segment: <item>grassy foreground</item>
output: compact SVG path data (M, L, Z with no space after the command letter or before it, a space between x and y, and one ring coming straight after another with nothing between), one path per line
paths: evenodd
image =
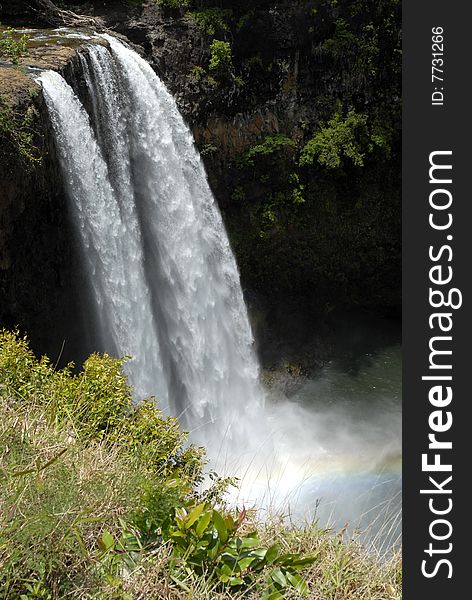
M204 450L188 445L175 419L164 418L151 401L134 408L121 361L105 356L91 355L78 375L69 368L57 371L47 358L37 360L29 349L27 341L15 333L0 331L0 598L17 599L31 598L164 599L209 599L238 598L273 600L304 597L321 600L399 600L401 596L401 564L399 555L383 563L368 555L359 545L312 524L303 529L291 529L276 521L259 523L255 512L225 508L222 496L228 482L216 479L212 488L204 493L198 491L204 466Z

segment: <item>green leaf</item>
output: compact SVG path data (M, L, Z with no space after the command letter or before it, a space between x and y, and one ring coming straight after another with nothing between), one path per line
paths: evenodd
M260 545L260 541L258 538L245 536L241 541L240 548L244 550L247 549L251 549Z
M196 534L200 537L201 537L208 527L211 520L212 514L213 513L209 510L201 516L200 520L197 525L196 530Z
M267 550L268 549L259 549L255 550L250 554L260 560L264 560L266 556Z
M205 503L202 503L194 508L190 513L185 520L185 527L188 529L197 521L203 512L205 508Z
M267 564L270 564L274 562L277 557L279 553L279 545L275 544L268 549L265 557Z
M315 563L319 555L319 553L318 553L314 555L310 555L303 557L297 557L292 560L290 564L290 566L296 569L306 568L304 567L310 566Z
M244 584L244 580L238 577L231 577L229 582L231 586L239 586Z
M114 543L115 543L113 537L108 531L104 531L98 541L99 548L103 551L106 551L113 547Z
M291 584L303 597L307 597L309 592L308 586L301 576L297 574L293 574L289 572L286 572L286 576Z
M276 583L284 589L287 585L287 581L283 573L280 569L275 569L271 574L270 576L275 583Z
M238 561L238 565L241 571L244 571L250 567L250 565L257 559L254 557L247 557Z
M213 523L218 533L221 542L224 543L228 540L228 532L227 527L221 514L214 510L213 511Z
M224 575L230 576L234 575L233 570L228 564L223 564L221 568L220 569L220 573Z

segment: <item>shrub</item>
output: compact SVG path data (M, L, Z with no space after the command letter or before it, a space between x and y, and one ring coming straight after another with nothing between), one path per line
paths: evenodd
M202 31L203 31L208 35L213 36L217 33L229 30L228 21L232 14L232 11L218 8L209 8L207 9L193 12L190 14Z
M41 157L34 143L34 136L32 128L35 112L34 106L30 106L24 115L19 115L13 110L5 96L0 95L0 139L4 138L7 143L12 146L28 169L41 161Z
M315 159L319 164L331 169L340 168L343 158L349 158L355 166L363 166L366 146L366 139L368 135L367 126L367 115L356 113L352 108L344 119L341 110L337 110L328 123L315 133L309 142L305 145L300 158L300 165L312 165Z
M276 134L274 135L266 136L261 142L248 149L241 157L240 162L242 166L254 166L255 160L261 157L271 156L288 147L294 147L294 142L290 138L283 134Z
M106 442L140 465L140 469L164 477L174 474L193 482L198 477L203 465L201 460L203 451L192 446L186 447L186 435L181 432L176 418L165 418L153 400L149 399L135 406L132 399L132 391L122 370L123 360L94 354L85 361L83 368L78 374L72 374L73 365L57 371L47 357L36 359L29 348L27 339L3 330L0 334L0 384L11 397L40 408L49 419L56 423L66 422L72 427L76 436L84 442Z
M303 596L308 596L308 587L299 574L300 570L314 563L317 557L313 556L302 557L298 554L283 554L277 544L265 548L256 531L240 534L240 530L246 519L247 513L244 509L235 519L229 514L225 515L204 503L177 510L174 524L169 531L169 538L175 543L172 556L184 576L189 566L197 576L205 576L208 584L215 580L223 587L228 586L234 590L259 587L261 600L282 598L285 592L292 586ZM263 586L259 576L264 573Z
M227 76L231 75L233 71L232 52L230 43L214 39L210 47L211 55L209 66L209 69L219 76Z
M159 5L165 8L178 9L185 9L189 8L190 0L157 0L158 5Z
M151 398L135 407L132 402L132 392L121 370L123 361L106 356L92 355L79 373L73 374L72 365L57 371L47 358L36 359L25 338L16 333L0 331L0 527L0 589L5 589L8 598L18 598L26 592L32 597L49 598L51 589L61 590L61 594L76 593L88 585L97 590L110 585L121 587L122 570L136 566L144 543L158 539L159 530L172 520L176 509L187 502L197 483L203 466L201 450L188 445L176 419L163 417Z
M14 64L18 64L20 56L28 52L28 46L29 36L25 34L18 36L13 28L8 28L0 33L0 57L4 57L11 61Z

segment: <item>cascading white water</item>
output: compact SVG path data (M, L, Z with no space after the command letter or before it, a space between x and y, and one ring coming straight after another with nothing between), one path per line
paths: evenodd
M102 348L115 355L135 357L125 366L137 398L155 394L159 405L181 418L192 431L192 441L204 442L218 472L243 478L240 500L276 508L290 504L291 511L300 498L303 508L313 509L322 493L336 523L366 508L387 524L387 540L396 538L398 526L398 474L383 467L399 453L397 426L393 427L393 439L388 438L384 421L373 414L361 427L346 414L284 400L266 406L258 381L259 370L236 264L198 152L173 98L148 64L134 52L110 36L104 36L107 45L91 45L80 54L81 74L87 88L80 93L83 103L60 75L48 70L39 75L55 135L58 154L89 277ZM376 506L378 495L371 490L394 487L392 504ZM397 423L398 411L388 412L388 424ZM363 476L354 478L349 474L358 469ZM349 501L338 504L340 494ZM367 501L358 488L368 493ZM373 430L372 439L365 433Z
M167 391L163 382L160 350L154 335L154 316L151 306L151 295L144 274L144 262L140 232L136 225L137 220L127 220L122 217L116 194L110 182L108 168L91 129L87 113L71 88L59 74L48 70L38 78L41 83L56 137L56 143L66 186L77 225L94 300L97 326L105 348L113 354L134 356L127 368L138 395L143 395L151 390L158 391L166 402Z
M208 184L205 171L191 134L179 112L173 98L148 64L135 53L110 36L105 36L108 46L92 46L80 56L91 106L91 122L80 100L59 74L48 71L39 76L53 125L67 189L78 225L105 348L118 355L130 355L135 358L127 367L131 382L140 396L155 394L161 404L170 406L170 412L183 416L186 424L196 429L203 423L214 423L219 432L234 437L240 417L261 407L263 395L258 383L258 364L252 349L253 340L241 289L238 272L221 217Z

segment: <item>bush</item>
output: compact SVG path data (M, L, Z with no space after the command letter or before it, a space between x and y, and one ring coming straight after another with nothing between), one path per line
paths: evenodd
M223 587L227 585L232 589L239 590L245 587L260 588L261 600L282 598L284 593L293 587L304 597L308 595L308 587L298 572L316 561L316 556L301 557L297 554L283 554L277 544L265 548L256 531L245 533L238 533L246 519L247 513L244 509L235 519L229 514L225 516L205 503L192 506L190 510L183 508L177 511L174 524L169 533L169 537L174 543L173 557L184 575L189 566L199 577L205 575L208 584L215 580ZM264 583L261 587L259 577L260 573L264 573Z
M176 418L165 418L153 400L149 398L136 407L133 403L132 391L122 370L123 360L94 354L85 361L82 371L74 375L72 365L57 371L47 357L36 359L28 345L27 338L2 330L0 337L0 384L11 397L24 401L43 410L45 415L55 423L68 423L73 429L76 436L84 442L106 442L140 464L141 468L164 477L173 474L193 480L199 476L203 465L201 459L203 451L192 446L184 448L187 436L181 432Z
M274 135L266 136L261 142L249 148L240 158L240 164L243 166L254 166L256 158L260 158L273 155L280 151L294 146L294 143L292 139L283 134L276 134Z
M0 33L0 57L4 57L11 61L14 64L18 64L20 57L28 51L28 44L29 36L25 34L18 36L13 28L8 28Z
M41 157L38 150L34 142L34 136L32 128L35 112L34 106L30 106L24 115L18 115L13 109L5 96L0 95L0 141L3 145L3 139L13 148L25 165L28 170L36 164L41 162Z
M228 20L232 15L232 11L216 8L209 8L204 10L192 12L191 15L202 31L211 36L213 36L217 33L226 31L229 29Z
M177 9L185 9L189 8L190 0L157 0L158 5L164 7L164 8Z
M331 169L339 168L344 157L350 159L355 166L363 166L365 154L365 143L363 138L367 138L367 115L356 113L352 108L344 119L340 110L336 111L328 123L319 130L305 146L301 154L300 165L312 165L315 159L319 164Z
M209 70L220 76L230 76L233 72L233 66L231 44L227 42L214 39L210 47L211 55L209 66Z
M237 536L242 520L216 511L214 504L231 480L217 481L214 487L204 494L196 493L202 469L202 450L188 445L176 419L163 417L152 398L133 406L131 389L122 371L123 360L95 354L88 358L80 372L73 373L73 365L57 371L47 357L36 359L25 338L16 333L0 331L0 407L1 477L0 507L0 586L10 598L30 597L51 598L57 594L82 598L88 589L96 592L111 588L114 594L123 594L124 577L168 544L173 548L166 569L177 582L184 563L194 578L205 578L210 585L216 572L220 586L243 587L254 584L256 576L269 568L289 568L272 548L267 561L262 546L255 536ZM277 585L273 577L263 591ZM291 564L286 576L290 578L295 567ZM197 497L203 498L203 503L196 505ZM195 536L201 536L195 548ZM214 573L206 572L214 564ZM233 575L226 577L229 568Z

